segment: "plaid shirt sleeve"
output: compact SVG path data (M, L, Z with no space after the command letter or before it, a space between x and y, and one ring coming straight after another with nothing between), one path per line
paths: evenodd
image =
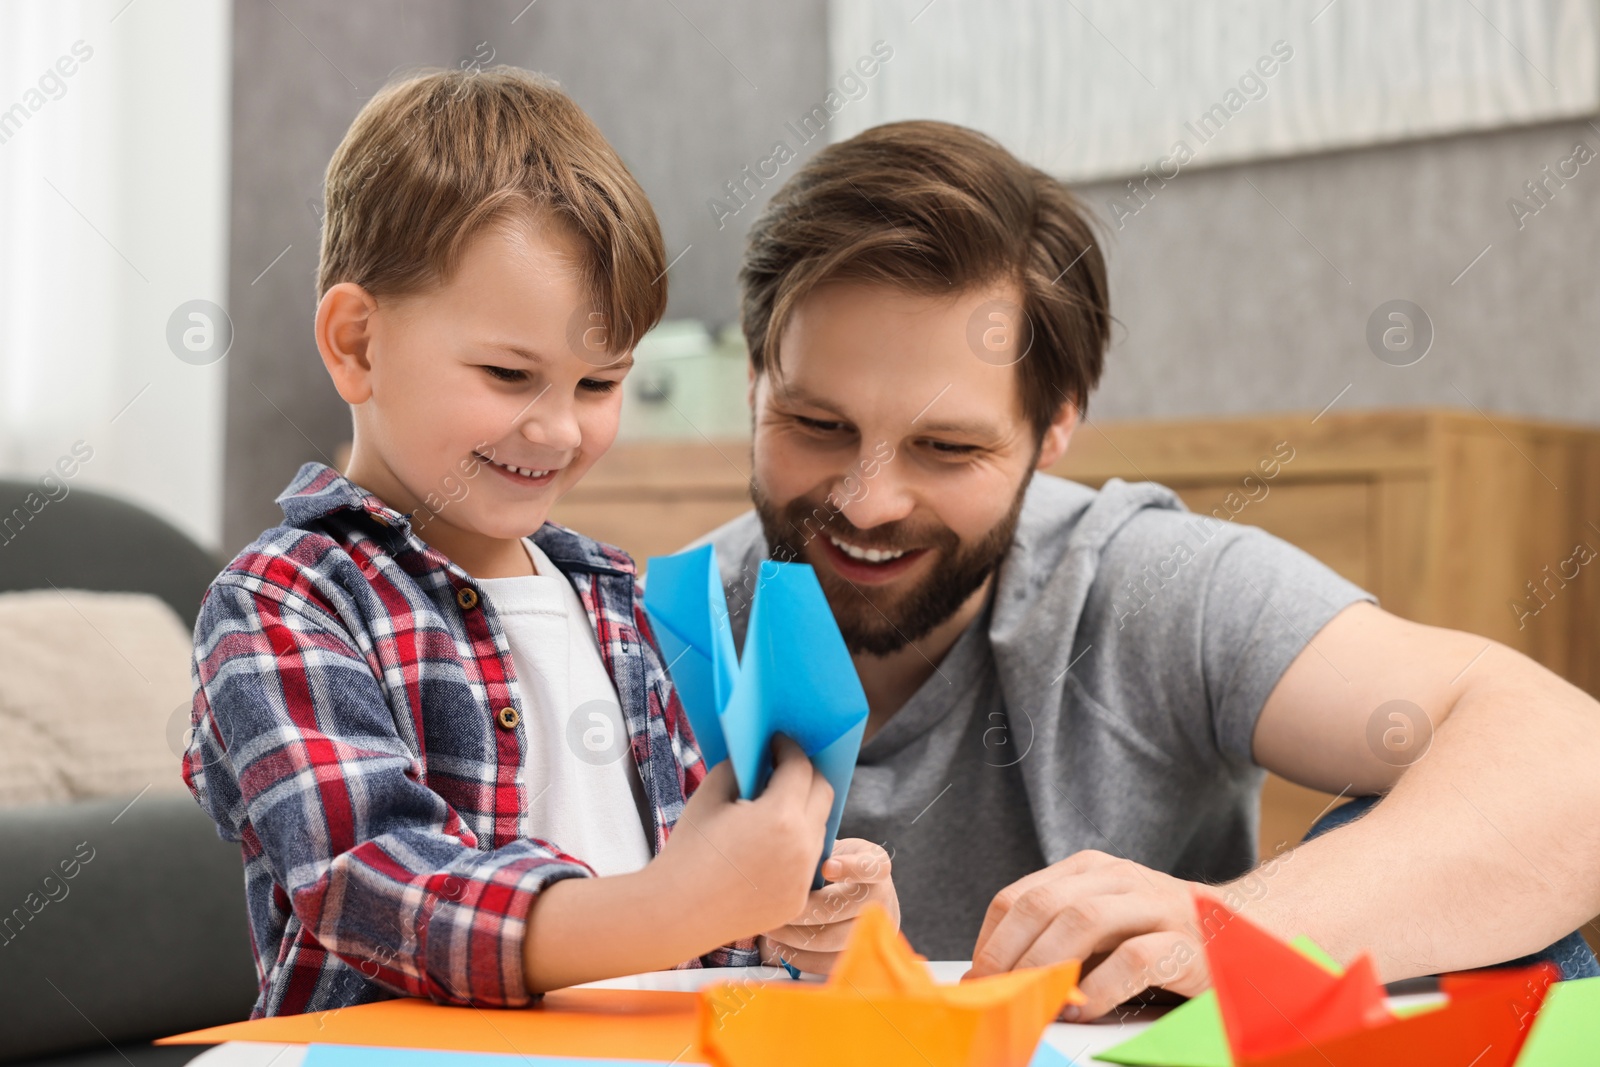
M226 836L241 840L247 857L267 863L293 917L324 948L392 992L448 1004L515 1007L529 1003L521 955L526 917L538 893L558 878L593 876L589 867L544 841L522 838L488 852L447 801L426 785L424 768L402 734L370 662L327 596L301 582L288 587L229 572L220 577L206 596L197 627L193 738L184 757L184 780Z

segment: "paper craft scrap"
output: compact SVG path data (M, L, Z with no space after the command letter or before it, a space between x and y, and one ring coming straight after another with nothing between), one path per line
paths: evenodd
M1095 1055L1095 1059L1136 1067L1234 1067L1215 993L1210 989L1166 1013L1146 1029L1123 1043ZM1291 947L1335 976L1342 974L1342 968L1310 938L1301 936L1289 942Z
M1027 1067L1075 1067L1074 1061L1046 1040L1040 1040L1033 1056Z
M215 1044L234 1040L306 1045L316 1043L495 1053L682 1062L685 1049L692 1049L698 1033L696 994L691 992L571 988L548 993L534 1006L520 1010L489 1010L441 1005L420 999L402 998L309 1014L270 1017L219 1026L162 1039L156 1044Z
M1510 1067L1527 1038L1533 1020L1559 972L1551 965L1450 974L1440 977L1446 1003L1404 1017L1389 1011L1370 956L1361 956L1342 974L1334 975L1211 898L1196 895L1200 927L1206 934L1205 951L1233 1062L1241 1067L1397 1067L1419 1063L1469 1063L1476 1067Z
M717 1067L763 1067L775 1063L826 1064L830 1067L875 1067L900 1062L937 1067L1022 1067L1036 1056L1042 1033L1064 1005L1084 1003L1077 984L1080 963L1076 960L946 985L937 984L881 906L871 905L860 914L843 954L825 984L790 983L755 986L723 983L700 990L700 1054Z
M731 758L742 798L751 799L763 789L772 771L771 743L779 732L796 741L834 790L821 857L831 855L868 716L867 701L849 653L813 569L808 564L761 562L741 658L735 665L724 592L712 545L685 553L650 558L644 603L670 665L682 700L709 766L721 761L714 754ZM812 887L824 884L818 873Z

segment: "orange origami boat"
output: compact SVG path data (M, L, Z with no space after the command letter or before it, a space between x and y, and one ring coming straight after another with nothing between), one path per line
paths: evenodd
M1552 965L1442 975L1440 982L1449 1001L1437 1008L1397 1017L1388 1008L1370 956L1363 955L1338 977L1212 899L1197 894L1196 900L1207 958L1235 1067L1411 1067L1416 1064L1455 1064L1461 1067L1510 1067L1520 1051L1551 983L1560 976Z
M699 1008L701 1054L718 1067L778 1067L785 1064L827 1064L831 1067L885 1067L902 1062L927 1067L1023 1067L1030 1061L1044 1030L1064 1005L1084 1003L1077 985L1080 963L1076 960L946 985L937 984L882 908L875 905L862 912L843 955L825 984L787 983L719 984L701 990Z

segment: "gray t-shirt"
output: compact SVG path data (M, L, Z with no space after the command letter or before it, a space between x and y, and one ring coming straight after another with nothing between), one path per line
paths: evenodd
M883 843L891 852L905 935L930 959L968 959L993 894L1024 875L1086 848L1104 851L1186 879L1219 883L1255 866L1260 771L1250 756L1253 730L1263 704L1285 669L1329 619L1353 601L1376 599L1299 549L1256 528L1193 514L1164 486L1111 479L1100 491L1042 473L1028 487L1015 540L1001 566L988 604L910 699L861 749L839 834ZM759 563L768 551L753 511L707 535L717 550L738 646L742 643Z

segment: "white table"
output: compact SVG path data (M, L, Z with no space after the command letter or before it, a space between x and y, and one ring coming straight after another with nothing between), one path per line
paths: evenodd
M1081 1067L1093 1067L1089 1057L1126 1040L1149 1026L1162 1012L1156 1009L1122 1021L1108 1021L1086 1024L1050 1024L1044 1038ZM704 985L746 977L757 982L771 977L771 968L727 968L655 972L586 984L585 988L617 988L676 991L694 991ZM207 1050L191 1062L192 1067L300 1067L306 1046L250 1042L232 1042ZM970 966L966 961L929 962L928 967L940 982L956 982ZM822 982L822 977L807 976L802 980Z

